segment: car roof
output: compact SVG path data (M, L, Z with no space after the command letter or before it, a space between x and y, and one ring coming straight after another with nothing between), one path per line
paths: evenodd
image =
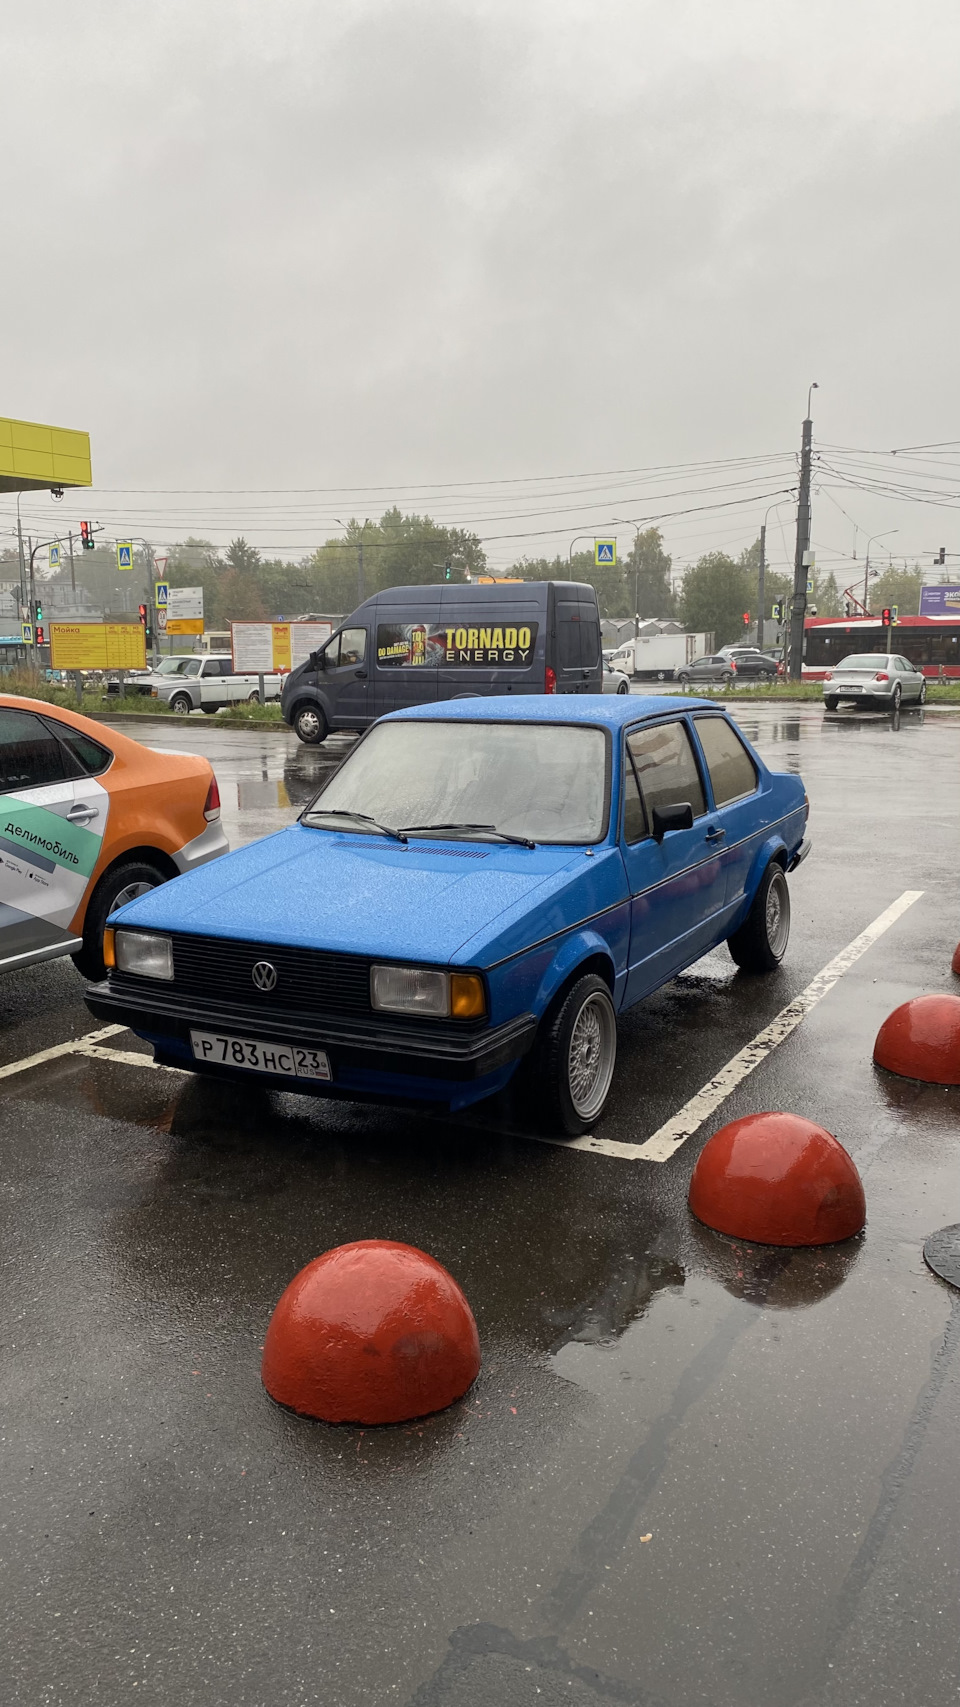
M450 699L402 709L387 714L381 721L411 720L528 722L620 726L657 713L698 709L720 709L712 699L670 695L512 695L506 696L477 696L466 699Z

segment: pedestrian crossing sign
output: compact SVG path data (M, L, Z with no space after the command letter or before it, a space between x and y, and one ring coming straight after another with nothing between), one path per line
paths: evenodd
M132 542L117 542L117 560L118 570L132 570L134 566L133 559L133 549Z
M21 644L33 646L34 642L34 635L33 624L24 621L21 625Z
M61 548L59 543L52 543L48 549L48 566L50 570L59 569L61 566Z
M596 566L611 566L616 564L616 539L597 539L595 543L594 561Z
M169 583L166 581L155 581L155 604L158 609L165 609L169 603Z

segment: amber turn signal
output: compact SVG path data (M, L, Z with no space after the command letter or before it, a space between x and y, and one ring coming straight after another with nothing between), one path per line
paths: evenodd
M450 979L450 1008L451 1016L457 1018L469 1018L482 1017L486 1010L483 980L476 974L461 974L453 973Z
M106 968L115 968L116 964L115 953L115 934L113 928L108 927L104 929L103 940L103 960Z

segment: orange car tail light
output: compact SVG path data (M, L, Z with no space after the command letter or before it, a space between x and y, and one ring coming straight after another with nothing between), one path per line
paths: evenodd
M215 775L212 775L204 807L204 816L209 822L219 818L221 805L219 790Z

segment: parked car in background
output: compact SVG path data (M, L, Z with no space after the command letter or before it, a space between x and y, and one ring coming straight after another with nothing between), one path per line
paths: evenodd
M228 851L215 776L207 759L193 755L158 752L76 713L27 698L3 694L0 705L0 970L71 954L84 977L96 979L104 976L103 934L107 918L116 907Z
M684 697L592 696L451 699L387 715L359 741L295 824L158 893L133 901L111 920L109 980L86 992L87 1005L100 1020L128 1026L154 1046L157 1062L201 1074L350 1100L417 1101L456 1111L500 1091L517 1072L529 1116L552 1133L583 1134L601 1117L614 1079L618 1016L724 940L738 965L753 974L773 971L784 958L791 919L787 875L806 855L807 799L797 775L771 772L720 706Z
M681 683L716 681L725 684L731 682L737 673L736 661L721 654L712 654L695 659L674 670L674 679Z
M902 655L872 653L848 655L823 677L824 704L828 710L836 710L841 700L875 703L895 710L903 703L924 705L926 697L926 680L921 670Z
M761 679L770 680L775 679L778 673L778 662L756 648L731 648L725 650L721 655L729 657L736 665L737 680L751 679L756 680Z
M627 694L630 690L630 679L624 672L605 660L603 666L602 689L603 693Z
M198 708L209 715L242 701L260 702L259 679L257 673L235 672L231 653L195 655L162 661L149 680L148 689L151 696L169 705L171 710L186 714ZM265 697L268 701L280 699L283 679L279 673L264 674ZM143 692L143 683L138 683L138 688Z

